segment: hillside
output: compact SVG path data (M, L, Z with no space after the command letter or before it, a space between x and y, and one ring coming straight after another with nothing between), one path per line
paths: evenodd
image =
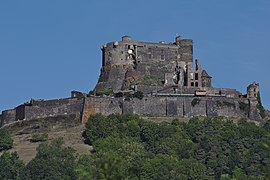
M62 137L65 143L63 144L66 146L75 149L78 154L90 154L90 150L93 150L92 146L90 146L84 143L85 139L82 137L82 133L85 129L85 125L80 123L73 115L69 115L63 116L52 117L37 119L26 121L19 121L3 127L10 132L14 142L13 148L8 152L17 152L19 156L24 162L28 162L35 157L36 153L36 149L42 142L31 142L31 138L33 134L40 133L44 133L48 134L48 142L50 142L57 138ZM175 117L141 117L146 121L157 123L170 123L176 119ZM176 118L180 122L188 122L190 118ZM238 123L241 119L241 117L237 118L230 118L233 122ZM260 123L256 121L248 120L249 121L259 125Z
M42 142L32 142L30 141L33 134L40 133L44 133L48 134L48 142L49 142L62 136L65 143L64 145L75 149L77 153L82 154L90 154L91 146L84 144L84 138L82 137L82 133L84 129L84 125L79 122L74 116L60 116L56 117L51 117L45 118L26 121L22 121L16 122L5 127L11 134L14 141L14 147L9 152L17 152L19 156L24 162L28 162L35 157L36 153L36 149L40 144Z
M189 119L157 118L142 118L138 116L124 115L115 115L103 116L98 114L91 117L85 127L72 115L54 117L25 121L19 121L3 128L10 132L14 141L14 146L9 152L19 153L3 153L0 158L0 179L98 179L204 179L245 179L249 180L270 179L270 125L268 121L259 124L245 119L231 119L223 117L198 117ZM44 134L48 134L48 140L44 143L32 143L33 134ZM84 130L84 138L81 136ZM63 137L63 141L57 137Z

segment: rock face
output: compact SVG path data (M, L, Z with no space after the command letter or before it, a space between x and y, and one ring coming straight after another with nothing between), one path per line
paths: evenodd
M224 88L214 88L211 83L212 77L208 74L206 70L202 70L197 59L193 63L193 41L190 39L184 39L179 36L175 37L175 42L167 43L162 42L158 43L142 42L133 40L128 36L124 36L121 41L110 42L101 47L102 53L102 66L100 76L97 84L93 91L88 95L76 91L72 91L71 98L51 100L46 101L42 100L32 100L28 103L21 105L14 109L3 111L2 114L1 126L19 120L25 120L55 116L64 115L74 115L84 122L87 122L89 116L93 114L100 113L106 115L118 113L119 114L135 114L144 116L159 117L163 117L167 116L174 117L214 116L245 117L256 120L261 120L262 118L258 109L259 91L259 84L254 82L247 87L247 94L242 94L238 91L234 89ZM136 93L144 95L136 98Z

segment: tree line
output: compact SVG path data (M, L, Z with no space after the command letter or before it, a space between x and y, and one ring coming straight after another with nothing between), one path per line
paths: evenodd
M157 123L146 121L137 116L121 115L111 115L106 117L99 114L90 117L88 122L85 126L85 131L84 135L86 143L94 147L90 155L79 155L71 148L63 146L63 139L57 139L50 142L43 142L37 149L37 156L25 165L19 158L16 152L12 153L4 152L0 158L0 179L111 179L179 179L183 180L200 179L223 179L221 180L237 179L254 180L270 178L270 123L268 122L261 126L258 126L244 119L240 120L237 124L226 118L220 117L211 118L207 117L199 117L190 119L186 124L173 119L172 123ZM0 133L2 141L2 136L1 129Z

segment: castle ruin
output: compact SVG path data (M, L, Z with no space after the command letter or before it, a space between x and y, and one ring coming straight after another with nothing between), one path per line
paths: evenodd
M27 120L52 116L75 114L78 119L83 122L87 121L90 115L99 113L106 115L115 113L120 114L135 114L143 116L160 117L182 117L209 116L246 117L255 120L263 119L257 107L258 103L259 85L255 82L249 85L247 89L247 94L243 94L234 89L224 88L216 88L212 86L212 78L200 65L198 60L193 61L193 41L190 39L184 39L180 36L175 37L175 42L167 43L163 42L155 43L135 41L128 36L123 36L121 41L116 41L105 44L101 47L102 53L102 65L99 79L95 88L88 94L73 91L70 98L51 100L32 100L19 106L14 109L3 111L2 114L1 126L16 121L23 120Z

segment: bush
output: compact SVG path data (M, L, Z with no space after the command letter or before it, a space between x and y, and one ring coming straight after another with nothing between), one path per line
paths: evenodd
M96 90L96 95L109 95L113 93L113 91L110 87L109 89L104 89Z
M48 134L44 133L37 133L33 134L30 141L33 142L43 142L48 140Z
M199 104L201 100L197 98L196 98L192 100L191 104L193 107L198 104Z
M143 92L139 91L137 91L134 93L134 97L138 98L139 99L143 99L144 95Z
M10 134L9 133L6 129L0 129L0 151L5 150L11 149L13 145L13 139L12 139Z
M264 108L261 102L260 93L258 93L257 96L257 102L258 100L257 108L260 112L260 116L264 119L266 116Z
M162 79L160 77L152 76L145 76L142 78L140 78L135 81L134 84L145 85L150 85L154 86L157 85L161 85L162 83Z
M94 90L93 90L89 91L89 93L87 95L87 97L91 97L90 96L95 94Z

